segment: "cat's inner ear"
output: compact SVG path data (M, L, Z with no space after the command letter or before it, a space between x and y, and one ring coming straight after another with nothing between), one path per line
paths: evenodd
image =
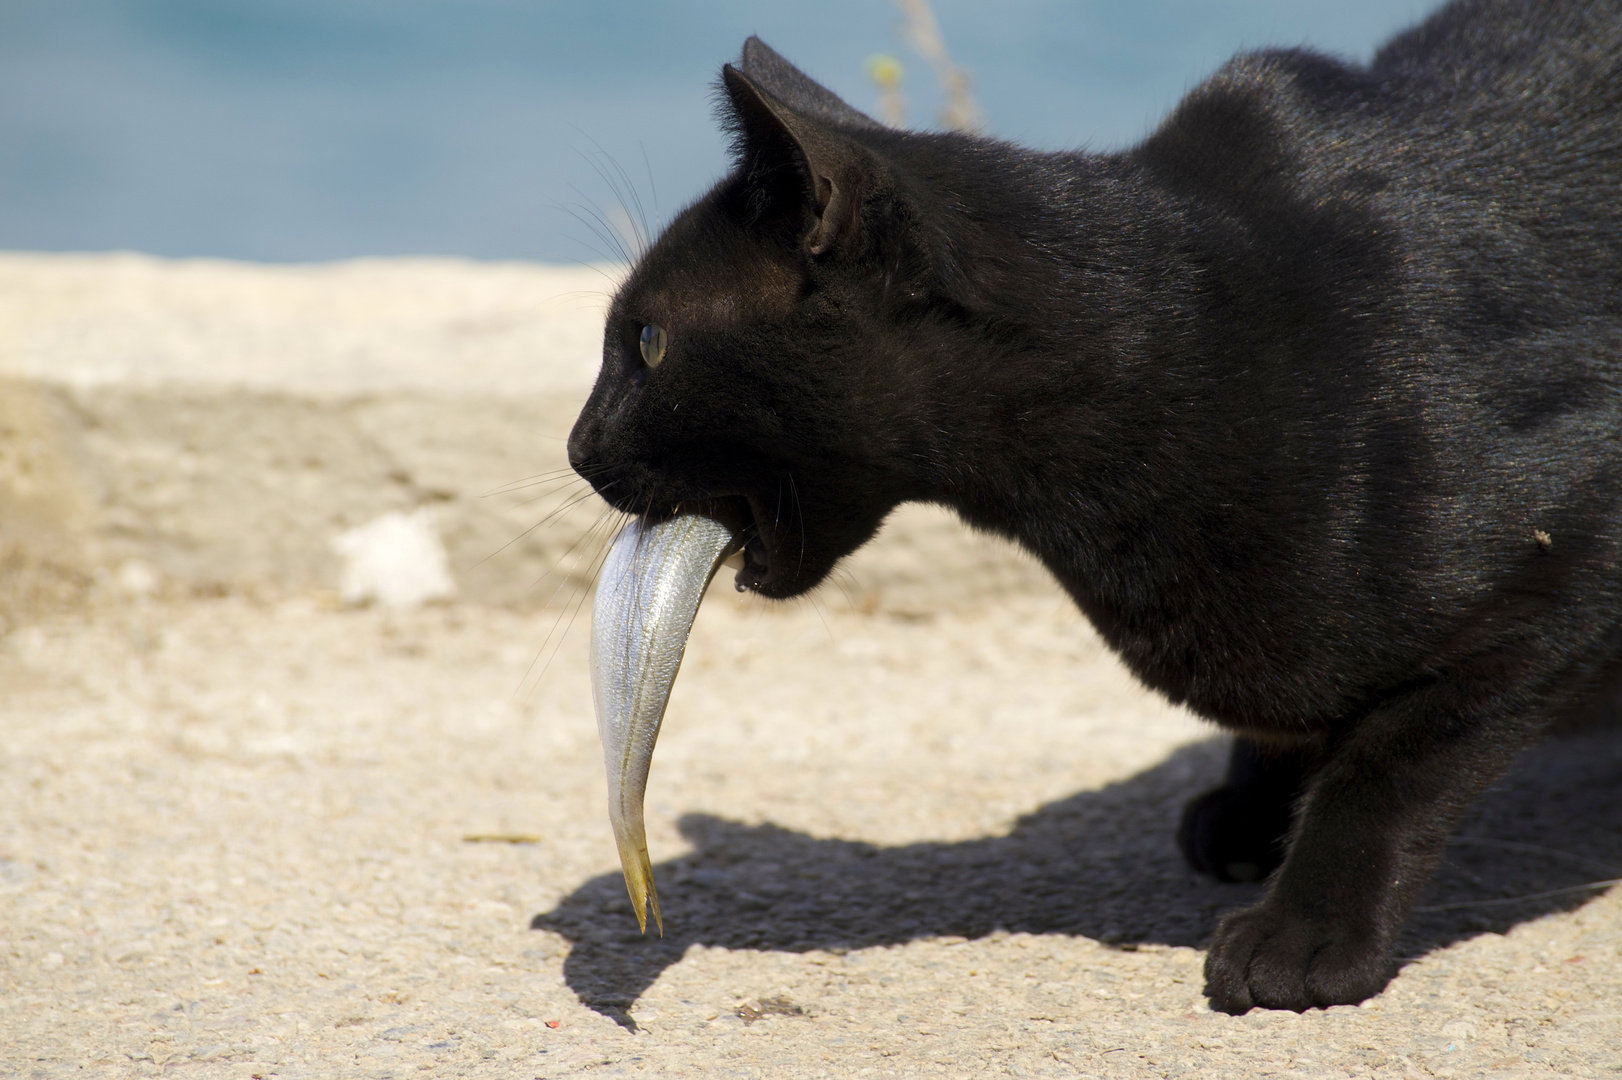
M870 171L865 153L821 116L804 114L779 100L747 74L728 64L723 70L723 84L731 103L740 159L750 183L757 186L780 211L795 200L809 208L814 222L806 242L813 256L833 250L856 226L862 192Z

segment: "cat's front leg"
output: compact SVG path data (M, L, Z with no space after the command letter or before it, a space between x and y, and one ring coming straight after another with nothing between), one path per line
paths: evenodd
M1304 800L1285 860L1261 903L1226 916L1217 930L1205 961L1206 991L1214 1008L1236 1014L1257 1007L1295 1010L1358 1003L1382 990L1393 974L1392 950L1414 899L1430 875L1451 830L1470 802L1500 775L1531 734L1532 726L1514 714L1515 705L1534 713L1530 702L1439 682L1406 693L1366 715L1332 753Z

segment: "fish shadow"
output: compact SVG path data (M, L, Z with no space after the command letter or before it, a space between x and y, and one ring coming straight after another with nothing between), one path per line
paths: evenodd
M1206 942L1221 912L1259 898L1259 886L1218 883L1189 869L1172 841L1184 801L1221 780L1229 740L1214 738L1180 748L1159 764L1127 779L1052 802L1018 819L1008 834L957 842L925 842L894 846L818 838L770 824L749 826L702 813L682 816L677 825L694 849L656 867L667 933L639 935L619 872L591 878L530 926L562 934L573 946L564 964L564 980L586 1006L634 1030L630 1009L645 990L693 944L762 951L851 950L945 936L979 938L996 931L1079 936L1127 949L1143 944L1199 947ZM1484 796L1461 829L1407 928L1397 951L1410 959L1459 940L1580 906L1599 893L1584 884L1622 874L1622 729L1554 739L1525 754L1508 776Z

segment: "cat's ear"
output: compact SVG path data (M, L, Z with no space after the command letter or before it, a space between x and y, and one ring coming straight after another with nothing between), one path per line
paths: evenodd
M723 86L730 104L739 157L753 182L768 190L776 203L791 200L807 206L815 222L807 241L811 254L820 255L832 250L856 225L861 197L871 176L871 157L838 130L842 127L872 128L880 126L793 67L754 37L745 44L742 69L728 64L723 70Z
M870 117L849 105L835 94L810 78L755 36L751 36L744 44L738 69L756 86L773 97L776 101L802 115L834 124L854 127L877 128L882 126Z

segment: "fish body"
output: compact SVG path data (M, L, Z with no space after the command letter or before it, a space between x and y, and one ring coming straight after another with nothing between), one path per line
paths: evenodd
M735 546L736 530L703 513L684 513L652 525L634 519L615 540L604 563L594 604L590 657L594 703L607 774L609 814L627 886L640 927L645 932L649 907L662 935L662 918L645 836L643 806L646 784L661 723L699 604L712 577Z

